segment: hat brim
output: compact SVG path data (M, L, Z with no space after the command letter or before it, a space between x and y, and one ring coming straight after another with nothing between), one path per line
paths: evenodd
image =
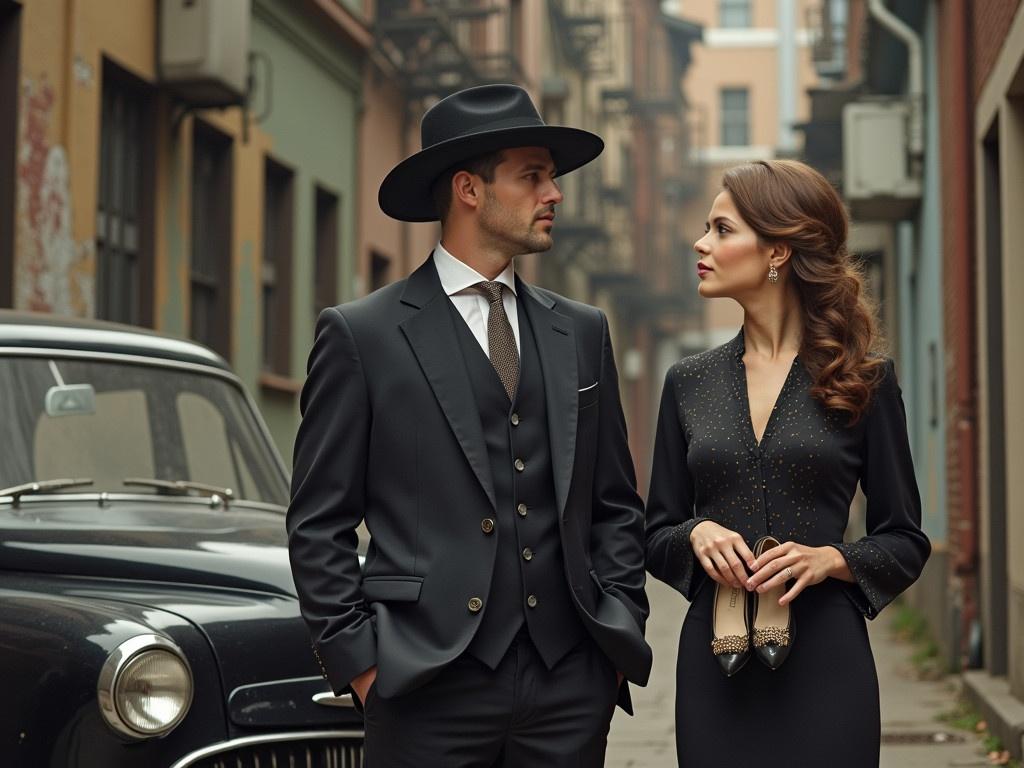
M571 172L596 158L603 151L604 141L597 135L581 129L559 126L532 126L509 128L477 133L440 142L411 156L400 163L386 176L379 189L378 200L381 209L390 217L408 222L427 222L440 219L432 195L432 184L440 174L458 162L494 151L516 147L544 147L550 150L558 176Z

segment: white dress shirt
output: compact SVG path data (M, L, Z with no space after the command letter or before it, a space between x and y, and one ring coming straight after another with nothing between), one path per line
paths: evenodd
M490 357L487 328L490 305L483 293L474 285L488 279L448 252L439 242L433 252L434 263L443 288L486 354ZM503 304L515 337L517 350L521 352L514 270L514 266L512 261L494 280L505 285L507 289L502 291Z

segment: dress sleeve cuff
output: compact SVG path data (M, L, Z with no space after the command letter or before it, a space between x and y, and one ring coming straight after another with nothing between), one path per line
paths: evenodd
M690 540L690 536L694 528L700 523L712 519L708 517L695 517L675 526L670 535L670 552L676 564L673 577L669 583L688 600L692 601L696 588L700 582L698 571L703 572L696 560Z
M846 595L867 619L874 619L884 607L890 603L899 592L888 589L885 585L885 572L890 564L884 550L863 539L858 541L832 544L843 556L855 582L844 584Z

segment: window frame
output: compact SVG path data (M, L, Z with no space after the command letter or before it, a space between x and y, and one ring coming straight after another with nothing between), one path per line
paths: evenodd
M234 144L233 139L202 120L196 118L193 123L191 206L191 236L189 266L189 334L191 338L207 345L227 360L231 358L233 287L232 250L234 213L233 208L233 190ZM197 333L195 304L197 288L212 295L212 308L207 319L210 326L205 339ZM208 153L214 164L211 183L204 185L198 179L197 166L201 162L199 148ZM211 228L210 242L200 246L197 223L200 219ZM206 247L213 257L207 264L202 260L210 254L198 250Z
M750 146L751 138L751 129L750 88L746 86L727 86L721 88L719 92L720 129L719 134L720 146L727 147L737 147ZM743 121L742 125L743 133L743 142L734 141L729 138L730 131L737 130L740 126L736 123L730 122L730 117L740 113L736 107L727 107L726 101L728 96L742 94L744 98Z
M752 4L750 0L718 0L718 20L720 28L733 29L747 29L753 26ZM743 23L736 23L732 19L733 14L742 19Z
M338 293L337 280L339 265L339 259L341 196L321 184L314 184L314 220L313 309L314 321L322 309L338 304Z
M0 117L0 307L14 307L14 261L17 197L16 189L19 115L20 51L21 6L13 3L0 3L0 103L11 105Z
M292 292L294 261L294 196L295 170L269 156L264 157L263 216L263 244L261 266L261 304L262 310L261 367L264 372L287 377L291 372L292 306ZM272 327L269 320L272 316L275 320ZM273 298L268 301L268 292Z
M96 255L95 316L101 319L154 328L155 256L156 98L155 89L105 57L102 66L99 145L97 156L97 180L95 249ZM130 225L136 230L134 244L127 243L125 233ZM134 125L124 119L127 107L134 109ZM137 141L134 147L129 144L128 132L134 133ZM121 137L126 145L119 150L114 144Z

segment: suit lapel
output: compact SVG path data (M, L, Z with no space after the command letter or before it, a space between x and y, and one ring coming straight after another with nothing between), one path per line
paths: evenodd
M578 379L575 331L572 319L553 310L555 302L522 281L517 277L518 294L523 300L523 306L533 329L544 382L555 491L560 516L564 513L570 488L575 456L578 413Z
M431 258L409 277L402 299L403 303L418 308L418 312L405 320L400 325L465 456L492 504L496 507L495 493L480 419L471 385L464 366L450 308Z

